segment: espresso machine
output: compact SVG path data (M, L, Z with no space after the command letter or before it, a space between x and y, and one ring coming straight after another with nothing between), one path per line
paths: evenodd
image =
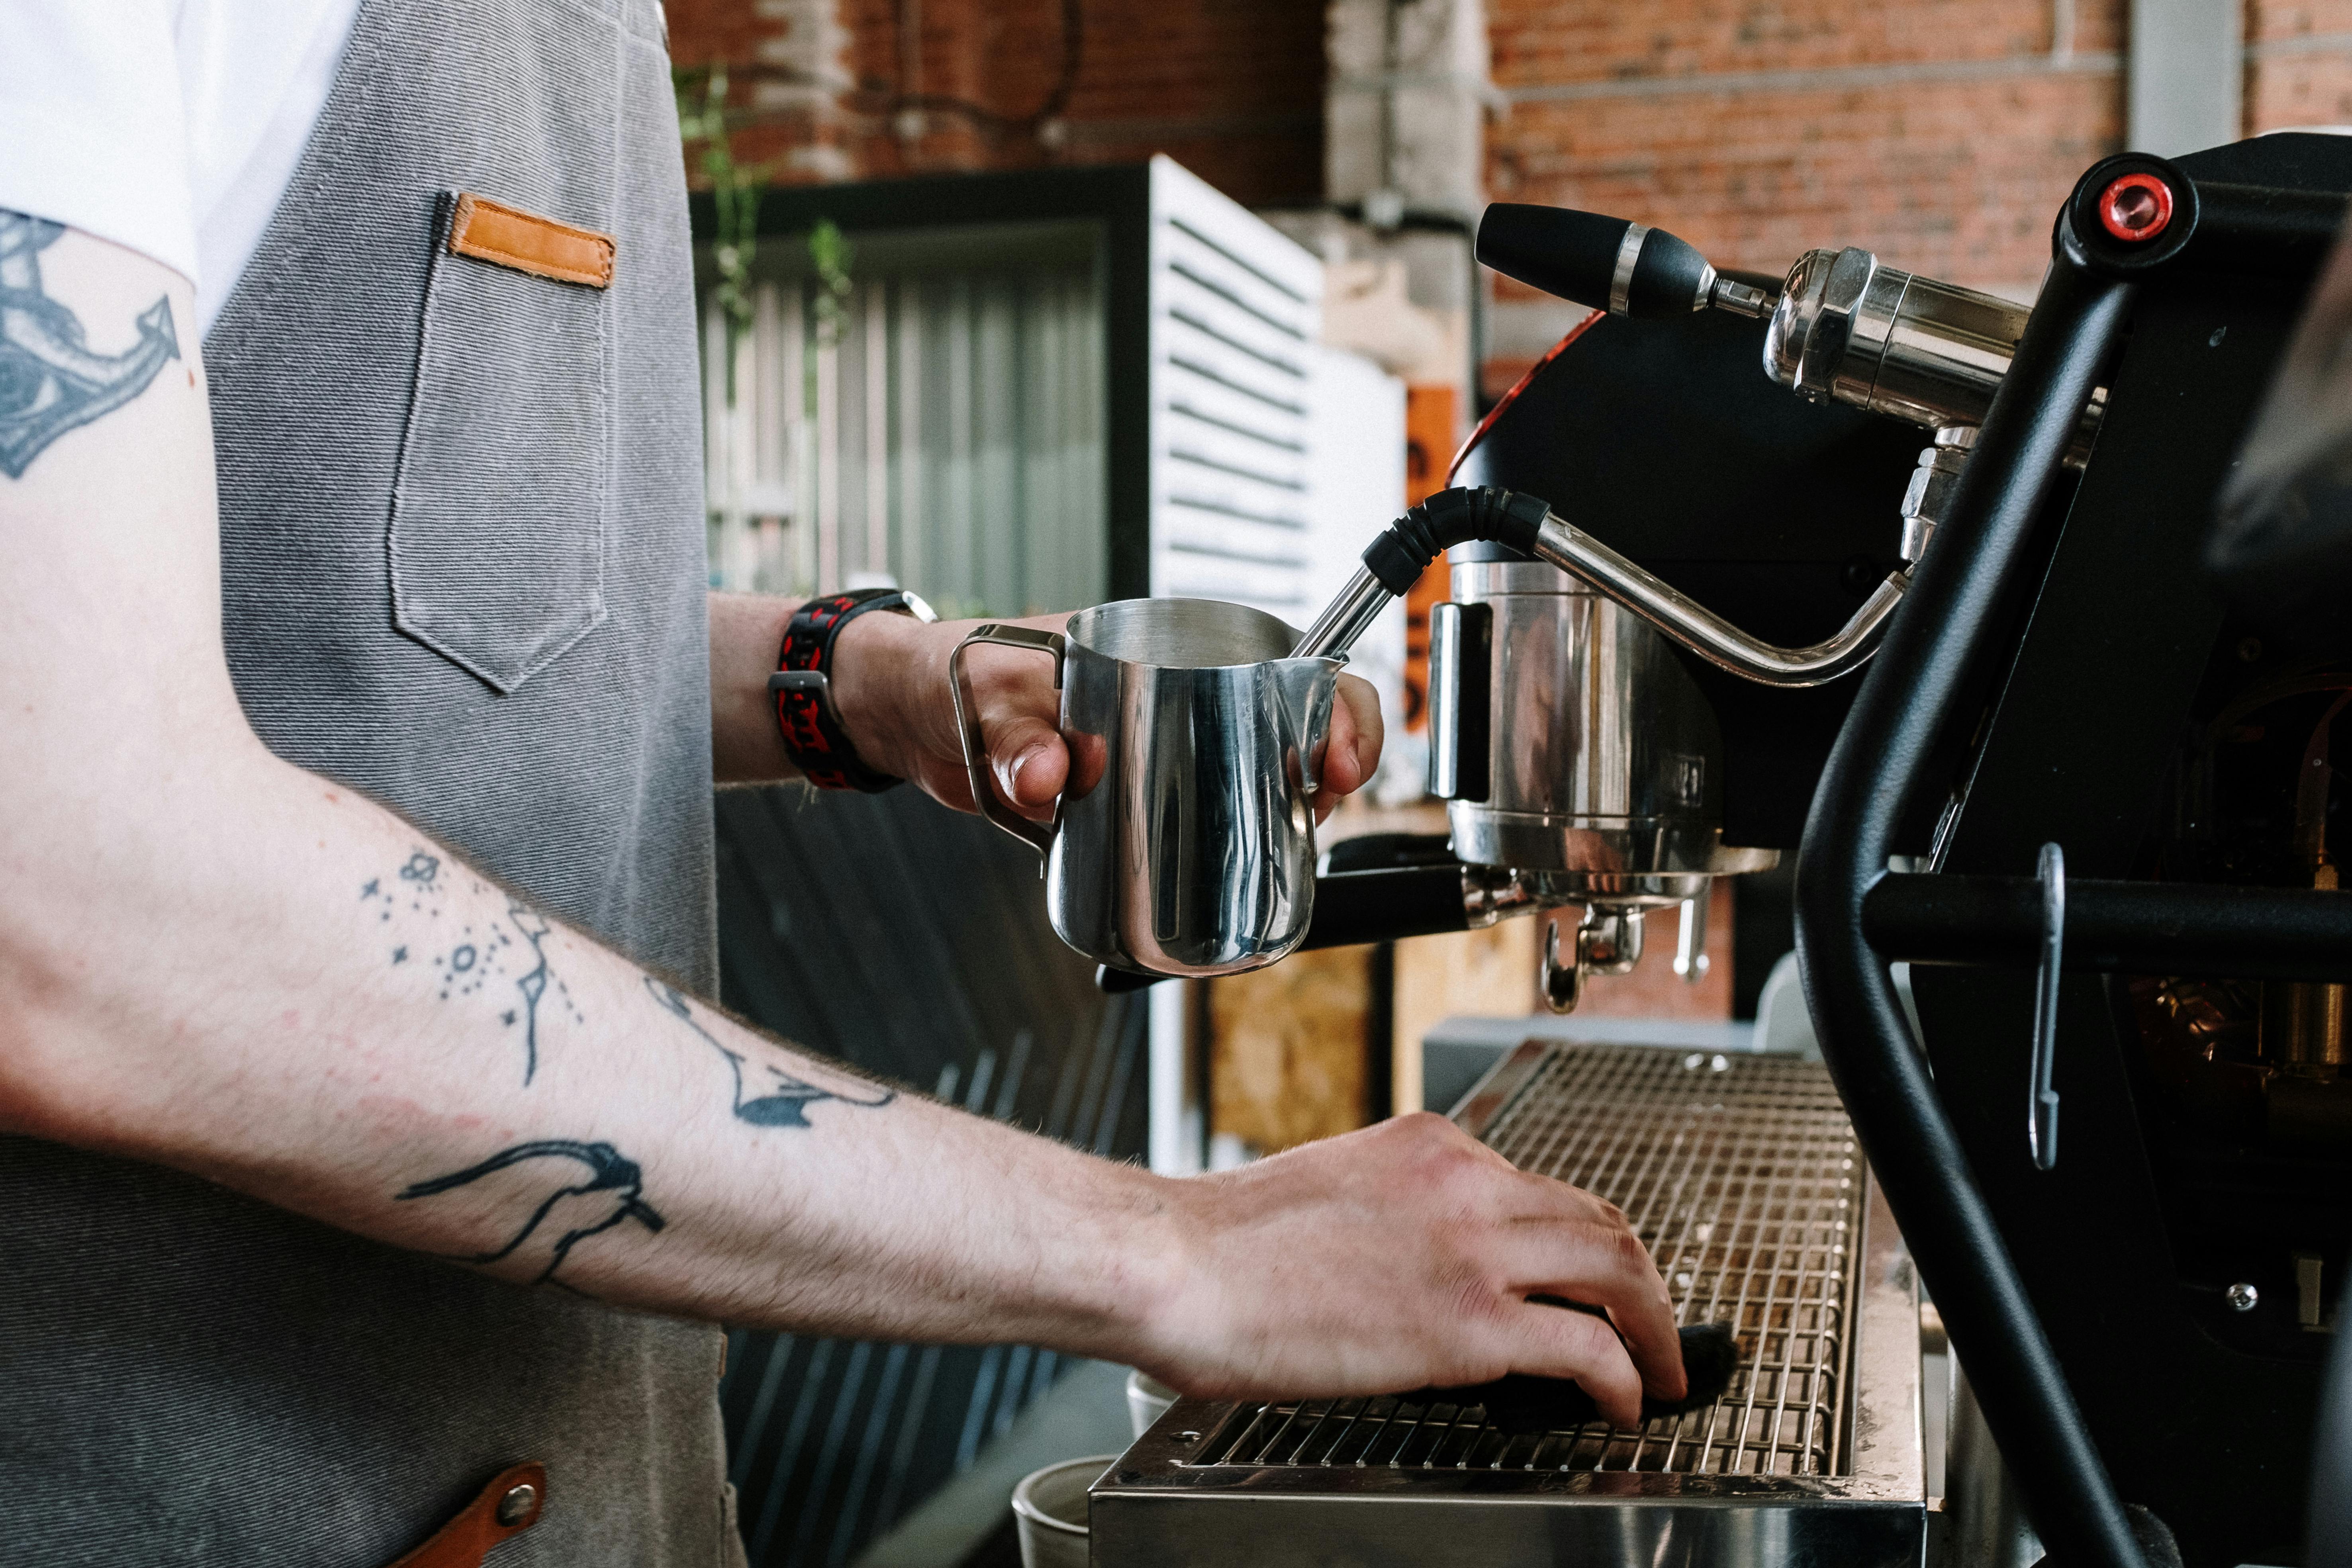
M1772 868L1799 845L1806 796L1853 693L1848 677L1870 658L1946 508L2030 313L2025 306L1895 269L1861 248L1808 252L1783 279L1721 276L1685 242L1643 226L1563 209L1493 205L1477 242L1485 265L1612 317L1522 391L1526 404L1470 454L1472 477L1563 501L1531 550L1475 538L1448 551L1452 594L1430 616L1430 794L1448 803L1450 854L1463 866L1465 918L1472 924L1569 904L1582 909L1571 955L1548 942L1539 991L1553 1011L1573 1010L1585 974L1626 973L1642 958L1644 913L1681 905L1676 973L1697 979L1711 879ZM1384 884L1401 897L1409 877L1380 860L1420 859L1431 923L1446 859L1434 846L1387 839L1336 851L1318 892L1326 913L1309 945L1397 925L1378 914ZM1661 442L1591 400L1627 397L1629 378L1648 396L1713 406ZM1360 607L1380 600L1364 574L1299 646L1343 645ZM2096 433L2104 393L2094 395L2066 462L2079 469ZM1811 516L1788 505L1790 489L1812 502Z
M1604 315L1495 422L1471 479L1392 524L1297 651L1338 653L1443 550L1453 593L1432 618L1432 788L1449 803L1446 841L1335 847L1316 882L1310 945L1367 941L1579 905L1574 951L1546 955L1546 994L1572 1006L1581 976L1633 963L1644 912L1796 853L1798 949L1824 1063L1523 1046L1475 1090L1455 1119L1521 1164L1587 1184L1633 1215L1682 1310L1735 1320L1751 1364L1722 1407L1637 1433L1499 1434L1475 1407L1388 1401L1180 1401L1094 1489L1095 1562L1114 1568L1223 1562L2032 1563L2119 1568L2303 1563L2313 1450L2352 1228L2352 1090L2343 997L2352 976L2352 899L2336 882L2347 808L2329 742L2352 700L2352 603L2315 590L2351 547L2351 449L2246 437L2284 364L2335 363L2293 341L2352 197L2352 139L2286 132L2168 161L2127 153L2094 165L2054 216L2052 267L2031 309L1903 271L1858 248L1810 251L1780 279L1721 273L1670 234L1593 214L1498 205L1481 225L1482 261ZM1945 1494L1928 1497L1918 1461L1921 1339L1945 1333L1959 1363ZM2265 488L2257 470L2282 450L2318 479ZM1887 969L1912 963L1916 1033ZM2347 266L2328 344L2352 335ZM2283 394L2263 426L2301 417Z

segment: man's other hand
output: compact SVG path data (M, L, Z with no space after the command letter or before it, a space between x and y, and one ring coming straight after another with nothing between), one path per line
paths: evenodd
M1345 1396L1481 1383L1515 1372L1574 1379L1618 1426L1635 1427L1643 1391L1671 1401L1687 1390L1676 1327L1664 1281L1622 1212L1577 1188L1520 1171L1439 1116L1421 1112L1213 1175L1171 1183L1176 1245L1145 1318L1139 1365L1185 1394L1213 1397ZM1604 1308L1609 1319L1528 1301L1538 1293Z
M968 784L949 681L950 658L957 644L981 622L971 620L922 624L902 616L866 614L843 629L837 647L836 699L859 754L873 766L911 780L948 805L967 811L978 809ZM1048 820L1070 773L1070 752L1057 728L1060 703L1050 658L1042 653L983 644L968 653L966 662L995 791L1012 808L1034 820ZM1316 807L1318 822L1344 797L1368 782L1378 763L1384 731L1377 695L1365 680L1343 673L1339 683ZM1060 632L1068 616L1055 615L1003 623Z

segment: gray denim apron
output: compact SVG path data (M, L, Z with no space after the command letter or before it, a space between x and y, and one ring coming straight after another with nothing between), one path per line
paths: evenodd
M205 345L219 460L226 639L232 675L257 731L281 755L379 797L559 914L707 994L715 981L705 569L690 255L669 66L657 0L366 0L329 104L259 250ZM714 1392L722 1341L714 1330L606 1308L553 1289L525 1290L338 1232L170 1172L12 1138L0 1141L0 1564L382 1568L419 1543L509 1464L544 1462L549 1500L539 1524L496 1549L490 1565L718 1565L736 1555ZM611 287L599 290L447 253L447 192L470 192L616 239Z

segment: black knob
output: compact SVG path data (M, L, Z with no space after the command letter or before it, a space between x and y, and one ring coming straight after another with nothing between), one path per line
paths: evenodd
M1498 203L1488 205L1479 226L1476 243L1477 260L1506 276L1590 308L1636 318L1662 319L1685 315L1706 306L1716 276L1711 265L1687 243L1660 230L1641 228L1625 219L1563 208Z

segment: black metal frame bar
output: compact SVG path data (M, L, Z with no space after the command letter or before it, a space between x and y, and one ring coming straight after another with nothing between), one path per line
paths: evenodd
M2074 971L2352 983L2352 898L2339 892L2069 879L2063 940L2065 969ZM1880 956L1911 963L2034 967L2042 946L2042 886L2032 878L1889 874L1865 894L1862 913L1864 934Z
M1811 1016L1832 1075L1969 1374L1979 1402L2051 1557L2074 1568L2142 1568L2133 1531L1899 1005L1886 964L1867 934L1864 903L1885 870L1898 820L1957 707L1966 673L1990 648L2000 628L1996 614L2030 552L2034 523L2057 475L2075 423L2125 328L2133 285L2095 276L2061 249L1951 505L1850 711L1813 798L1797 873L1798 945Z
M1798 942L1811 1010L1825 1057L2052 1561L2074 1568L2141 1568L2144 1554L1894 992L1888 960L2028 964L2042 933L2039 886L2030 879L1894 876L1885 869L1900 816L1924 788L1935 746L1958 715L1968 679L1996 653L2003 616L2034 556L2034 533L2077 416L2124 335L2139 277L2165 265L2289 278L2310 273L2343 223L2344 200L2216 184L2200 192L2176 165L2127 154L2086 171L2055 225L2053 267L1944 523L1858 694L1813 797L1797 875ZM2069 888L2068 967L2321 979L2352 978L2352 902L2337 895L2084 881ZM2178 197L2174 230L2155 243L2118 242L2098 229L2095 205L2111 178L2144 170L2165 177Z

